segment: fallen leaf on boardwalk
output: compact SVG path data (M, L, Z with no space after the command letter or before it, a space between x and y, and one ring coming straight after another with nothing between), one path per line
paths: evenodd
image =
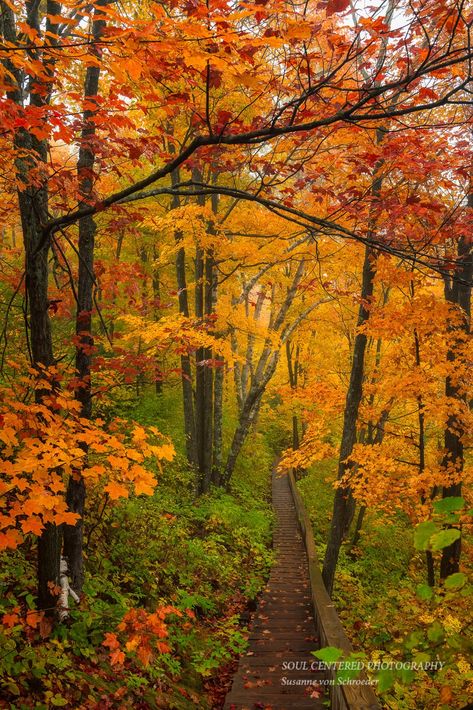
M323 690L319 687L315 687L310 693L310 697L315 699L321 697L323 694Z

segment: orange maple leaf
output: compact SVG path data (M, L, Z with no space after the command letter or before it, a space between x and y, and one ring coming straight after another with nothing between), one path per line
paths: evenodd
M112 652L110 656L111 661L112 665L123 665L125 658L125 654L121 651L117 649Z
M107 492L112 500L116 500L123 497L126 498L129 496L129 492L128 488L124 485L115 481L111 481L104 489L104 491Z
M35 535L40 535L44 528L43 520L38 516L34 515L21 521L21 527L24 534L31 533Z
M17 625L20 620L19 614L14 611L12 613L4 614L2 617L2 621L3 625L8 627L11 628L16 625Z
M102 646L110 648L112 650L116 649L120 647L120 644L117 638L116 634L108 632L105 634L105 638L103 642L102 641Z

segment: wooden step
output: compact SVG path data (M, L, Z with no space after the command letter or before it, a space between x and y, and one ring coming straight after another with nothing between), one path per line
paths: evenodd
M247 652L241 656L231 689L226 698L224 710L304 710L309 707L318 710L324 708L325 688L310 685L325 677L323 673L311 669L311 663L315 660L311 652L320 647L314 622L307 559L287 478L273 476L273 505L277 519L273 542L276 559L267 584L260 598L258 607L249 624L249 647ZM288 670L289 662L306 663L305 667ZM304 680L306 684L288 684L290 680Z

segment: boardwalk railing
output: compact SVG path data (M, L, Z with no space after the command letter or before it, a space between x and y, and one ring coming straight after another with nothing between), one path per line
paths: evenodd
M351 653L353 649L340 621L333 603L328 594L322 579L312 531L312 526L298 490L292 472L288 473L291 490L308 558L311 592L315 623L319 638L321 647L330 646L339 648L347 655ZM331 710L380 710L380 706L372 689L369 685L355 684L346 684L338 685L334 684L331 688ZM368 680L363 673L358 677L359 681ZM330 671L332 677L335 681L335 671Z

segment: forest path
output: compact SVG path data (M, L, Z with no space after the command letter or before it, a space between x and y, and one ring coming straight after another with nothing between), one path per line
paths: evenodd
M326 676L319 670L313 670L317 660L310 653L319 647L314 621L306 551L302 539L288 477L273 473L272 484L272 495L273 505L277 518L273 541L276 558L268 581L250 625L249 647L245 655L241 657L231 690L226 696L224 710L302 710L308 708L320 710L327 707L321 697L311 697L311 693L316 694L310 684Z

